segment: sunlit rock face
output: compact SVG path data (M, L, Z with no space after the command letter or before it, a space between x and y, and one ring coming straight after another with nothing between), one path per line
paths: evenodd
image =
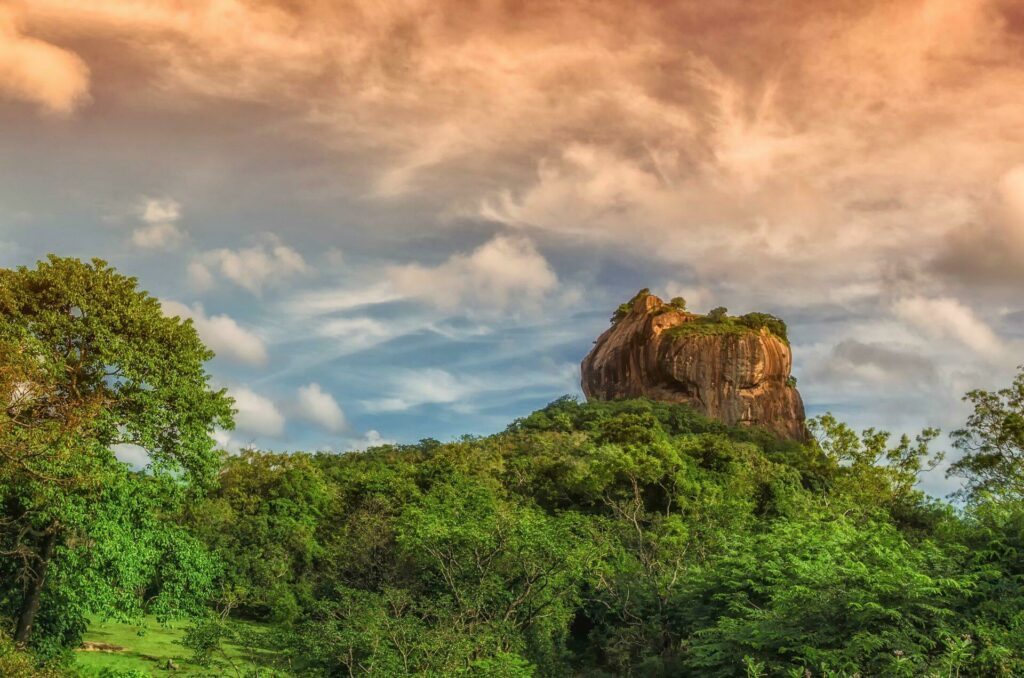
M766 329L737 328L719 333L692 324L701 317L672 307L654 295L639 295L624 316L599 337L581 365L582 387L588 399L607 400L644 397L654 400L688 404L707 416L730 425L760 426L786 438L806 440L805 414L801 397L791 380L792 356L787 342Z

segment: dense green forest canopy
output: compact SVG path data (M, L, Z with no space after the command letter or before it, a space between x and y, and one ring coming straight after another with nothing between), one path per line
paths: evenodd
M0 421L0 675L73 675L73 655L89 615L131 618L150 613L192 619L185 644L215 674L224 644L252 642L263 648L251 670L263 675L681 676L1024 675L1023 373L1003 392L968 394L974 413L952 439L963 454L953 468L966 488L954 504L927 496L915 486L920 473L935 464L934 431L895 440L882 431L854 432L830 415L811 421L812 443L783 442L758 429L725 427L682 406L640 400L584 403L561 398L494 435L381 447L350 454L246 452L233 456L214 453L209 433L230 423L230 401L209 386L202 365L209 358L188 322L164 318L134 283L102 265L55 259L36 268L0 274L0 385L9 404ZM109 448L129 435L153 456L153 467L138 473L117 462ZM26 601L39 588L33 632L17 636ZM236 619L262 622L259 638L242 638ZM88 365L85 391L67 381L77 364ZM98 376L118 366L124 378Z

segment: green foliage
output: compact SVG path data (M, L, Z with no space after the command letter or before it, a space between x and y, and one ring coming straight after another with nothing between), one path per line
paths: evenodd
M287 673L287 655L275 650L272 636L280 638L278 634L256 626L234 622L222 614L198 619L187 631L180 644L192 651L191 662L206 669L215 669L222 674L233 673L237 675L242 673L271 676Z
M706 318L710 323L720 323L725 321L728 317L726 308L720 306L713 309L707 313Z
M610 319L610 322L614 323L618 322L627 316L632 308L632 304L628 303L623 303L618 306Z
M650 290L647 288L643 288L627 302L619 305L610 320L613 324L625 318L631 311L636 302L650 295Z
M753 312L738 317L736 320L742 325L758 331L764 328L784 341L788 343L788 329L785 322L779 318L770 314L758 312Z
M916 476L936 461L928 446L936 432L894 441L872 429L856 434L829 415L810 424L817 437L811 446L779 441L757 430L728 428L681 406L640 400L584 403L565 397L514 423L497 436L394 447L344 455L293 456L254 453L227 461L222 483L194 512L195 529L224 559L224 590L261 593L238 596L238 613L273 620L273 606L259 601L273 571L294 602L293 614L278 624L283 653L299 675L691 675L915 674L1016 670L1021 653L1015 632L1020 607L1006 580L1019 566L1020 520L992 513L965 521L915 490ZM217 631L208 646L213 652L226 641Z
M695 336L749 336L754 334L754 330L730 319L716 322L709 320L705 317L697 317L671 328L667 332L668 336L677 338Z
M965 496L975 499L989 495L1015 500L1024 499L1024 365L1011 385L998 391L973 390L963 398L974 407L965 426L951 434L955 445L964 455L950 468L950 475L960 476L966 480Z
M386 447L346 455L248 452L234 458L214 454L210 430L230 424L230 400L210 387L203 365L210 356L188 322L163 317L157 302L104 264L52 258L34 270L0 271L0 390L10 404L0 419L0 621L19 631L28 609L35 632L23 650L0 628L0 675L56 675L82 636L90 613L118 619L193 617L188 633L161 637L165 660L180 646L208 673L243 675L434 675L509 676L1024 675L1024 500L1021 496L1023 374L1004 392L967 394L976 411L953 440L967 454L953 469L967 477L970 501L959 510L917 490L918 475L938 464L933 429L895 440L874 428L857 433L829 414L808 422L813 442L782 441L759 429L726 427L683 406L642 400L586 403L563 397L492 436ZM765 313L731 317L721 307L672 331L743 335L766 330L786 340L785 323ZM144 473L117 462L110 447L127 442L146 448L153 462ZM143 671L141 650L104 668L110 676ZM140 648L155 642L156 629L132 642Z
M306 574L323 547L315 532L333 491L307 454L271 455L245 451L241 455L224 459L217 487L188 508L187 516L193 532L218 556L223 571L218 581L220 605L237 610L242 616L269 621L289 623L295 620L302 604L308 604L311 592L304 584Z
M38 659L29 652L24 650L19 650L9 636L4 632L0 630L0 676L7 678L58 678L69 675L59 668L55 667L41 667Z
M205 598L212 567L199 543L170 519L190 490L213 479L218 461L210 434L214 426L231 426L231 402L223 392L210 389L204 363L213 355L203 346L190 322L164 316L157 300L136 288L136 280L120 275L99 259L89 263L52 256L35 269L0 270L0 396L10 404L0 416L0 615L13 620L15 641L29 641L44 655L57 655L80 637L88 611L120 616L139 614L146 605L159 614L181 613ZM125 443L145 448L151 460L148 473L133 472L115 458L112 448Z
M788 332L786 324L780 319L770 314L755 312L736 317L728 316L727 311L724 307L717 307L704 316L693 316L688 321L669 330L671 336L683 337L696 335L705 336L716 336L727 335L742 336L766 330L788 343Z
M771 314L755 312L736 317L729 316L726 307L716 307L703 316L691 314L687 321L669 331L674 336L683 336L700 335L706 336L721 335L732 335L741 336L764 329L788 343L788 331L785 322ZM625 318L632 310L637 301L651 294L648 288L644 288L627 302L620 305L610 319L613 324ZM674 297L659 311L664 312L671 310L686 312L686 300L681 297Z
M934 660L934 636L952 616L955 600L973 589L971 576L949 576L955 569L948 556L929 541L910 542L890 524L830 517L823 520L775 520L767 531L729 542L724 549L692 572L685 585L696 605L680 610L681 621L694 630L688 666L701 675L734 675L735 657L755 657L772 676L796 672L883 675L905 672L919 676Z

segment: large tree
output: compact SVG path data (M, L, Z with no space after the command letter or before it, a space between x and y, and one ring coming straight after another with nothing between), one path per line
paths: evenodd
M966 480L965 493L968 498L977 499L987 495L998 498L1019 500L1024 499L1024 365L1011 385L998 391L972 390L964 396L964 400L972 404L973 410L964 427L951 433L954 444L964 455L950 468L950 475L962 476Z
M193 545L166 517L189 487L200 486L213 477L219 460L210 435L215 427L231 427L232 403L223 390L212 389L204 365L213 355L202 343L190 321L165 316L157 299L138 289L136 279L119 274L102 260L85 261L51 256L35 268L0 269L0 412L0 580L0 603L14 620L14 640L27 644L48 591L63 584L65 591L52 591L53 605L118 612L153 594L146 578L163 561L194 560ZM143 449L150 460L145 472L134 471L115 458L114 449L125 444ZM183 570L203 571L192 561Z

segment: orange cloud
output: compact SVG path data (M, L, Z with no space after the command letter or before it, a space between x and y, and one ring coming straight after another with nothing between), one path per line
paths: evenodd
M37 104L43 110L59 114L68 114L87 98L89 86L89 71L84 62L72 52L24 34L12 11L0 8L0 94Z
M771 3L583 0L428 0L324 2L320 0L92 0L16 0L14 7L40 39L73 46L85 60L103 64L110 97L143 106L215 107L218 101L255 103L276 112L274 132L312 141L359 165L369 198L385 201L429 197L446 214L484 218L558 237L606 240L675 262L689 262L708 278L755 259L780 265L759 267L755 276L816 275L837 286L877 277L884 262L923 272L955 231L990 214L999 179L1024 158L1024 139L1016 131L1024 113L1024 23L1014 0L783 0Z

